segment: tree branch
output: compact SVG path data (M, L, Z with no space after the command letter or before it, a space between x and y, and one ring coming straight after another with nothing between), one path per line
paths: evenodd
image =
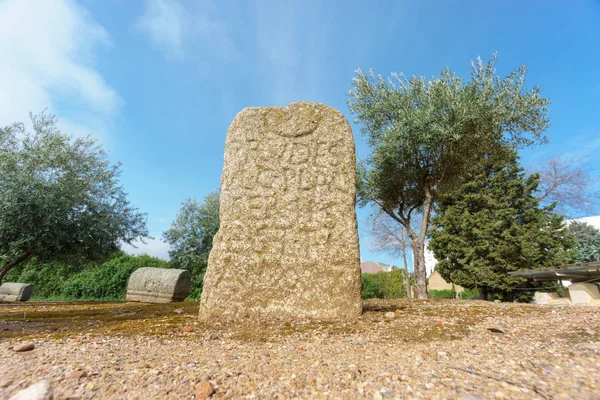
M5 275L14 267L18 265L26 260L32 255L32 251L31 250L27 250L18 257L12 261L10 262L6 262L4 266L0 271L0 283L1 283Z

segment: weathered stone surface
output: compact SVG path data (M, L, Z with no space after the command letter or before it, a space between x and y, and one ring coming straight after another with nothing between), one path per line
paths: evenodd
M534 292L534 303L539 304L571 304L570 298L561 298L559 294L555 292Z
M34 384L12 396L9 400L53 400L53 392L51 383L47 380L43 380L35 384Z
M33 285L25 283L19 283L7 282L0 285L0 301L25 301L29 300L33 293Z
M154 303L166 303L179 301L183 301L189 294L191 283L191 278L190 274L187 270L177 269L149 268L139 268L133 272L129 279L127 293L126 297L128 301L134 301Z
M351 128L343 115L333 108L318 103L293 103L285 108L246 108L236 116L229 129L226 140L225 161L221 182L220 229L214 239L204 283L199 313L203 320L219 319L232 320L248 317L350 319L358 317L362 310L360 291L360 264L355 206L356 156Z
M597 285L593 283L575 283L569 286L569 293L573 304L587 304L600 305L600 292Z
M13 347L13 351L18 352L24 352L33 350L35 348L35 344L32 342L25 342L18 344Z

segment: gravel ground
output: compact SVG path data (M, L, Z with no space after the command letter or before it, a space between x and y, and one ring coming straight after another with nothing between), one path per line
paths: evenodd
M235 326L203 325L197 321L197 303L191 302L162 305L146 305L134 303L33 303L0 306L0 398L7 398L31 384L47 378L53 386L55 399L183 399L206 398L212 390L212 398L279 398L384 399L388 398L467 399L600 399L600 308L580 306L546 306L446 300L403 300L367 301L363 316L355 323L334 323L265 321L259 324L241 321ZM15 353L12 347L24 342L34 342L35 350ZM495 326L504 333L488 330Z

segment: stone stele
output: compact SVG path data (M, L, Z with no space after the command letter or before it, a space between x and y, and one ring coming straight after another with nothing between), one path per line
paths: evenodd
M14 302L21 301L25 301L29 300L33 293L33 285L25 283L19 283L7 282L0 285L0 301L9 301Z
M190 291L191 283L191 276L189 271L181 269L172 269L143 267L135 270L130 277L128 284L127 293L126 297L127 301L135 301L153 303L166 303L182 301L187 297Z
M343 115L333 108L318 103L293 103L285 108L246 108L237 115L230 126L226 140L224 166L221 181L220 214L220 228L214 239L204 280L200 306L200 318L206 321L264 317L290 320L300 318L331 320L355 319L362 313L359 247L355 209L356 155L351 128Z

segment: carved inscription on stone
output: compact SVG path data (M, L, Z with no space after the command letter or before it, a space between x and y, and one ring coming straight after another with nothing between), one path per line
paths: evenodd
M246 108L234 118L227 135L224 167L221 182L220 229L213 241L201 299L200 316L204 319L231 319L266 316L287 319L301 317L324 319L353 319L361 313L359 252L355 206L355 147L350 126L341 113L325 105L314 103L293 103L285 108Z

